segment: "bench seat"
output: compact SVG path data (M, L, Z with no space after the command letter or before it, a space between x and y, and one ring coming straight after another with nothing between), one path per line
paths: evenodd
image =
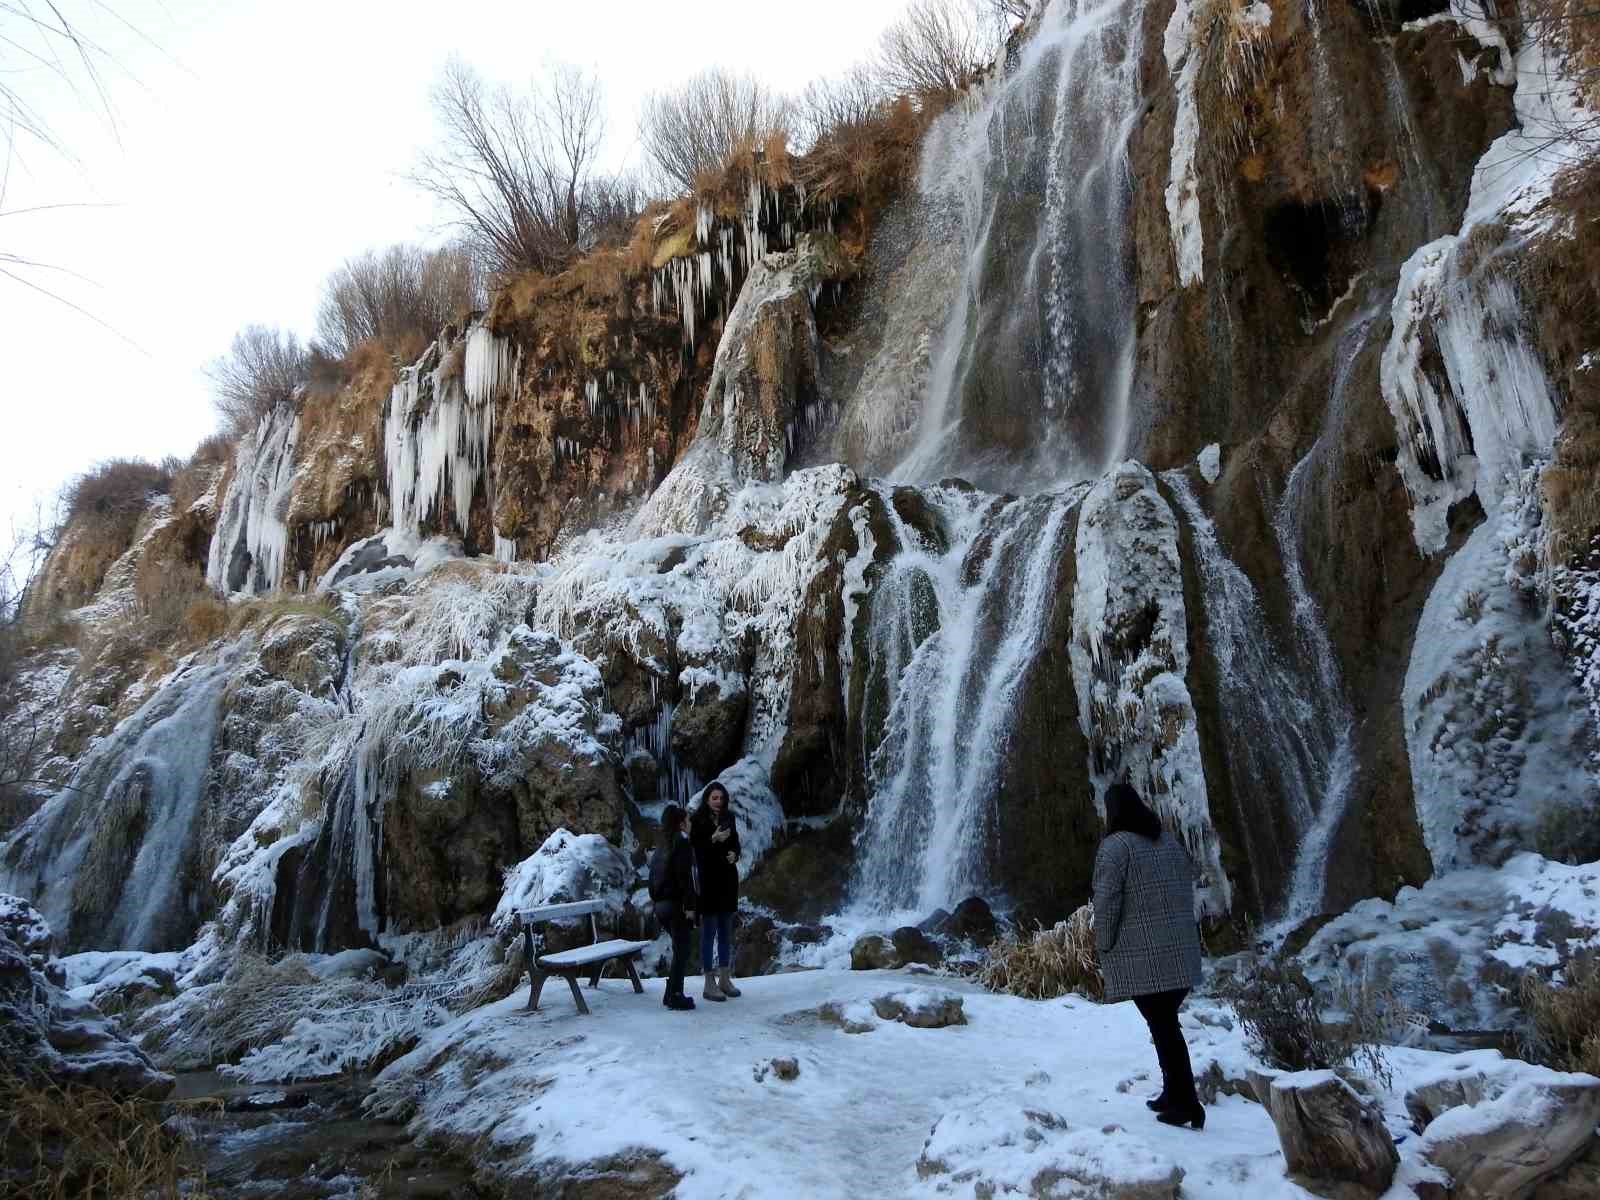
M642 952L650 946L650 942L612 939L593 944L538 957L537 962L539 966L555 972L559 972Z

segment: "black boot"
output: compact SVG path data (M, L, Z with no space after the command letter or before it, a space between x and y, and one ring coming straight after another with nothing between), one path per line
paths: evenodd
M1156 1097L1149 1098L1145 1101L1147 1108L1154 1112L1159 1113L1166 1111L1171 1105L1171 1102L1164 1091Z
M1203 1130L1205 1123L1205 1108L1197 1102L1190 1108L1170 1108L1157 1112L1157 1120L1161 1123L1179 1127L1188 1126L1197 1131Z
M685 995L681 993L665 997L664 1004L667 1008L678 1011L689 1011L695 1008L694 1000Z

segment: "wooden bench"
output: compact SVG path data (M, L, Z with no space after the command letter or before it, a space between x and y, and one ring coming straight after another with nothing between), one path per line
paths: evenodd
M519 912L530 979L528 1010L536 1010L544 982L552 975L559 975L567 980L579 1013L586 1015L590 1012L577 982L578 975L587 975L590 988L597 988L607 966L613 962L622 962L637 994L644 991L635 963L651 943L618 939L600 940L595 914L606 908L602 900L589 900L536 907ZM593 944L547 955L537 955L535 926L549 921L589 915Z

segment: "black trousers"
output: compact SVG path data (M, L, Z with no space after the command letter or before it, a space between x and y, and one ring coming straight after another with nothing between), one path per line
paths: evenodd
M1134 997L1134 1002L1149 1027L1158 1058L1163 1080L1162 1095L1179 1110L1199 1106L1193 1075L1191 1062L1178 1020L1179 1009L1189 989L1177 989Z
M693 926L680 905L672 902L661 902L656 905L657 919L670 935L672 947L672 953L666 992L667 996L680 996L684 994L684 978L691 945Z

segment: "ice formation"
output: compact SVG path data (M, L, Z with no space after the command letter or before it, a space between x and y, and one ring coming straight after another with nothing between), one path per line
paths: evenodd
M1572 688L1543 618L1545 600L1539 570L1537 469L1530 469L1515 479L1497 507L1448 561L1427 600L1419 622L1403 694L1405 725L1418 817L1436 873L1497 859L1514 846L1529 844L1542 811L1556 802L1592 804L1600 800L1587 767L1594 749L1594 734L1582 693Z
M1079 698L1080 722L1091 749L1091 773L1099 803L1110 783L1125 778L1135 785L1191 851L1201 874L1198 902L1203 912L1219 916L1231 908L1232 887L1220 863L1220 844L1210 812L1194 709L1186 682L1190 658L1179 561L1177 521L1147 469L1129 461L1093 486L1082 502L1076 548L1078 574L1073 599L1072 671Z
M1198 167L1199 125L1197 102L1198 77L1204 60L1204 7L1195 0L1178 0L1166 29L1163 43L1166 62L1175 82L1177 108L1170 160L1169 179L1165 195L1180 286L1189 287L1203 282L1203 232L1200 212Z
M255 428L241 439L235 453L232 475L222 501L208 555L207 583L223 592L271 592L282 587L288 540L286 517L295 470L294 454L299 435L300 421L292 403L280 403L262 418Z
M399 528L417 532L430 517L451 518L456 529L465 533L474 496L486 475L497 397L513 383L515 360L510 344L479 324L467 331L459 358L435 346L416 364L401 371L385 410L384 439L389 519ZM443 506L446 497L452 502L447 514Z

